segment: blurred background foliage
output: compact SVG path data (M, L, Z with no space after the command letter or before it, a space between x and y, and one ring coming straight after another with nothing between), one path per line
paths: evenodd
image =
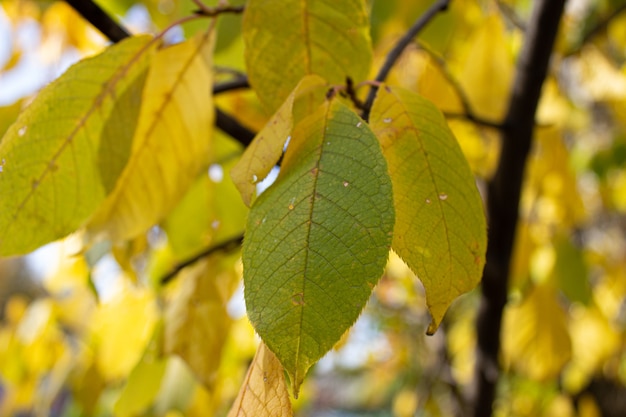
M241 287L241 265L238 253L219 253L186 269L164 287L158 280L178 262L243 230L246 211L227 173L242 150L238 144L217 131L211 164L167 220L144 236L116 248L103 244L85 250L76 234L23 258L0 259L0 416L192 416L225 415L235 397L258 342L246 318ZM519 230L511 276L510 301L504 315L502 364L506 372L499 385L495 416L525 416L588 417L622 415L626 407L626 132L626 6L622 0L570 0L537 115L536 138L523 189ZM421 285L394 253L362 317L332 353L320 362L294 405L298 416L462 416L472 384L475 339L474 318L478 303L476 291L460 298L452 307L439 331L432 337L424 336L429 320ZM448 12L438 16L401 58L388 82L420 92L443 110L482 187L494 170L499 150L497 124L505 111L525 26L532 4L530 0L454 0ZM0 136L40 87L61 73L72 61L101 51L108 43L63 1L3 0L0 4ZM197 8L191 0L99 0L99 4L134 33L157 32ZM375 59L372 76L401 33L430 5L430 1L370 0ZM218 82L244 70L239 15L221 16L215 69ZM252 129L260 130L267 118L251 91L234 91L216 97L220 106ZM174 43L208 22L201 19L172 32L168 39Z

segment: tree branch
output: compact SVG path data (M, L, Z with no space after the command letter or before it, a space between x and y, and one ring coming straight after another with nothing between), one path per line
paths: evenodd
M222 131L230 136L245 147L247 147L252 141L256 135L256 133L246 127L235 118L221 110L216 105L215 110L216 114L215 125Z
M451 0L437 0L425 13L421 15L413 25L397 43L387 56L383 65L376 76L375 81L380 83L384 81L395 64L406 48L412 41L426 26L437 14L447 9ZM365 103L363 114L363 120L368 121L372 105L375 98L378 87L374 85L370 90Z
M249 84L247 76L243 75L236 78L232 80L219 83L213 86L213 95L224 93L230 91L241 89L245 89L250 88L250 84Z
M520 194L526 161L531 147L535 115L543 83L547 73L550 57L564 8L565 0L536 0L526 34L524 44L518 60L515 80L502 132L502 148L496 173L488 185L487 207L489 215L489 223L487 260L482 283L482 296L476 324L477 332L477 357L475 371L475 394L473 416L478 417L491 417L496 387L500 372L498 360L500 348L500 335L503 309L507 301L509 271L518 218Z
M172 268L169 273L160 278L160 283L165 286L168 283L183 269L197 262L202 259L218 252L228 252L233 251L239 248L243 241L243 234L231 238L220 243L214 246L209 247L193 256L190 258L179 263Z
M112 42L116 43L130 36L129 32L115 21L95 3L91 0L66 0L66 2L105 36Z

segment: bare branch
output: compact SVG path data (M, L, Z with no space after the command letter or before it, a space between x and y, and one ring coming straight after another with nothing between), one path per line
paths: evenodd
M199 0L194 0L194 3L200 8L193 13L207 17L214 17L224 13L241 14L244 10L244 6L220 5L213 7L209 7L205 5Z
M383 65L380 69L375 79L376 82L383 82L387 77L389 73L406 48L413 40L437 14L447 9L451 0L437 0L425 13L421 15L413 25L397 43L387 56ZM367 121L369 119L369 115L378 87L372 86L366 100L363 115L363 119Z
M197 262L202 259L218 252L230 252L238 249L241 245L243 241L243 235L239 235L205 249L190 258L179 263L173 267L171 271L162 277L161 276L160 283L165 286L168 283L183 269Z

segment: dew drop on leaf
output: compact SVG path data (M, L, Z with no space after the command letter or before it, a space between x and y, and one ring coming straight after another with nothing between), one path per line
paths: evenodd
M18 136L22 137L26 132L27 130L27 126L25 126L21 127L18 131Z
M343 185L344 187L348 187L349 186L349 182L347 181L343 181Z
M254 185L258 180L258 179L257 175L254 175L253 173L251 180L251 181Z
M448 195L444 193L440 193L439 195L439 199L442 201L443 201L447 200L448 196Z
M390 118L384 118L383 121L385 123L391 123L392 119Z
M427 199L425 200L426 204L430 204L431 202L431 200L429 199Z
M356 125L357 129L358 128L362 126L362 122L358 122Z

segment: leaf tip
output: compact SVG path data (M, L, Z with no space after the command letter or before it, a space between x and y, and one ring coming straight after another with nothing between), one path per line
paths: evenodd
M426 334L429 336L433 336L437 330L439 326L440 323L435 321L434 317L427 329Z

